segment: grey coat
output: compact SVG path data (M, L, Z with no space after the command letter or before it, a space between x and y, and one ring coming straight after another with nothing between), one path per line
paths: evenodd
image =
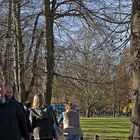
M69 112L64 112L63 115L63 128L64 134L73 135L82 135L82 130L80 126L79 114L75 111L67 111Z

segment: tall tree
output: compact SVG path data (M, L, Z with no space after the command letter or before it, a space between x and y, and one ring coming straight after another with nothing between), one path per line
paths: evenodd
M52 95L52 84L53 80L54 68L54 35L53 31L54 19L54 11L56 4L56 0L53 0L51 5L51 1L49 0L44 0L45 14L45 21L46 25L45 26L46 32L45 36L46 42L46 55L47 71L46 88L46 95L45 93L46 101L49 105L50 104ZM51 6L52 4L52 8L51 10Z
M92 21L92 10L91 12L89 8L88 10L88 5L84 4L82 0L78 1L72 0L64 0L60 1L54 0L44 0L44 6L45 24L46 22L45 26L46 32L45 31L46 47L46 66L47 71L46 86L46 91L45 96L48 104L50 104L52 95L52 87L54 72L54 66L55 62L54 55L54 24L56 20L56 23L58 19L66 17L78 17L78 21L81 18L87 22L88 20ZM66 18L67 20L69 19L67 18ZM58 23L61 24L63 23Z
M132 11L131 28L131 54L132 68L131 66L132 72L132 87L133 93L132 91L133 105L132 116L131 120L132 124L131 127L131 131L129 139L132 140L140 140L140 0L132 0Z
M52 84L54 83L53 78L54 74L59 75L61 72L63 65L59 67L61 67L60 71L57 71L56 66L57 68L56 62L61 61L61 59L57 60L56 54L56 50L59 49L64 53L68 50L68 42L73 42L76 38L78 31L82 28L89 29L87 33L93 31L92 37L94 40L91 45L97 46L96 50L102 51L107 46L111 43L113 38L116 45L116 51L118 48L118 40L117 38L119 33L124 30L127 30L121 27L126 23L128 18L125 18L128 14L123 13L124 16L119 20L119 14L121 12L116 5L111 2L116 0L104 0L104 4L102 1L70 0L41 0L32 1L26 0L22 1L18 0L10 0L6 1L1 1L0 4L0 16L2 20L0 22L0 37L3 38L3 33L7 28L6 22L4 22L8 14L6 9L8 8L8 2L12 2L13 6L11 10L12 10L12 27L11 27L13 39L14 39L16 56L16 78L17 84L21 93L21 99L23 100L27 99L27 96L31 93L35 94L38 91L33 88L39 89L39 88L43 90L40 92L45 92L45 96L48 104L50 104L53 90ZM82 48L82 44L81 39L77 48L79 52L79 44ZM2 63L5 58L4 56L1 61L2 69L4 64ZM4 53L7 47L3 46L4 49L0 48ZM77 56L81 59L79 55L77 51ZM42 9L42 2L44 2L43 5L44 7ZM38 82L41 85L36 86ZM111 6L113 6L113 8L107 8ZM0 55L4 55L1 51ZM2 40L0 44L2 47ZM109 9L113 9L113 13L111 10ZM45 35L45 41L43 40ZM90 40L87 37L86 40ZM45 27L45 33L44 30L44 25ZM114 10L114 5L116 7ZM62 75L65 73L60 74Z
M13 12L14 18L13 16L15 27L15 28L16 44L15 42L16 50L16 54L17 58L16 60L17 66L17 74L16 74L18 79L17 80L17 84L18 82L17 86L20 94L20 100L22 101L26 100L25 93L25 76L24 61L24 52L23 54L25 47L25 46L23 42L22 32L21 25L21 1L19 0L13 0Z

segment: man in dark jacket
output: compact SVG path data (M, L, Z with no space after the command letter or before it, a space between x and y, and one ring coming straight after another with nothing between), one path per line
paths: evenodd
M9 99L8 98L5 94L5 88L4 84L0 79L0 140L20 140L23 136L25 140L29 140L29 136L27 128L26 120L25 115L22 108L15 100Z
M30 123L29 117L30 113L29 109L25 108L25 104L27 103L24 103L24 107L22 103L16 100L14 94L15 96L14 90L14 86L13 88L12 84L8 83L5 85L5 93L8 98L11 99L15 100L22 108L24 113L26 117L26 121L27 127L30 137L30 139L31 139L33 135L33 131ZM31 102L30 105L31 107Z

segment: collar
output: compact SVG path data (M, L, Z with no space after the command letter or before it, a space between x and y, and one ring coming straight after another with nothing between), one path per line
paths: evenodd
M5 96L4 98L0 100L0 104L5 104L7 100Z

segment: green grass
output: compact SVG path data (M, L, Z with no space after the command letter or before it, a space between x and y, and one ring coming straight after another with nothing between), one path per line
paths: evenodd
M113 138L118 137L123 137L122 140L126 139L127 136L128 138L130 131L130 118L81 118L81 126L83 130L84 135L85 137L87 136L89 137L88 140L91 138L92 138L96 135L98 135L101 137L99 138L107 139L111 139L113 140Z

